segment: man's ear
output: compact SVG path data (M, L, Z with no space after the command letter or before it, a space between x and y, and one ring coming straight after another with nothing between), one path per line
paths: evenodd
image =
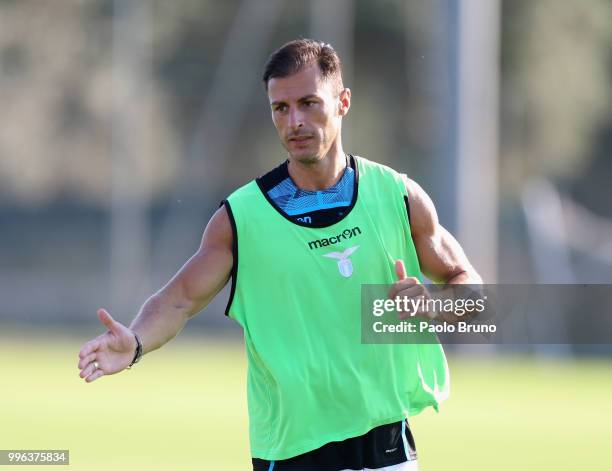
M338 110L340 116L346 116L350 108L351 98L351 92L349 88L344 88L339 95Z

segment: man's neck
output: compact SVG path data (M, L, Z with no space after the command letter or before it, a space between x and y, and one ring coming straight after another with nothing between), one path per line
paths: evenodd
M343 174L347 164L346 156L340 146L338 148L330 150L323 159L313 163L302 163L293 159L289 159L288 170L290 176L298 188L310 191L315 191L327 189L333 186L339 181Z

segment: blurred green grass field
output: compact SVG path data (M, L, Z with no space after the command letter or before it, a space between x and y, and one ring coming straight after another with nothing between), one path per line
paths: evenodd
M147 356L134 369L87 384L78 377L77 353L86 337L5 334L0 336L0 449L70 449L71 470L250 470L245 386L245 357L241 343L183 334L160 350ZM452 397L444 403L439 414L429 411L411 419L422 471L437 470L611 470L609 453L612 442L612 362L603 360L559 361L537 361L527 358L493 358L485 360L470 356L450 357ZM34 466L18 466L20 470L42 469Z

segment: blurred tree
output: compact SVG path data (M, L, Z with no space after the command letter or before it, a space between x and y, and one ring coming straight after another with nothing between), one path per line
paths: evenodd
M504 166L508 183L519 189L522 181L530 175L546 176L559 179L581 177L593 156L592 149L599 130L610 120L611 82L609 73L610 55L612 44L612 4L606 0L559 1L555 0L514 0L504 2L503 98L502 130Z
M108 2L95 1L87 2L69 1L53 2L25 1L0 3L0 102L4 111L0 116L0 192L6 205L10 201L36 205L64 197L106 205L110 183L110 161L112 101L114 87L121 87L124 80L111 72L112 17L108 15ZM151 169L133 177L152 179L147 185L158 195L172 180L178 156L176 141L166 109L166 96L154 79L149 77L153 100L136 104L143 119L136 124L139 133L151 137L143 140L139 165Z

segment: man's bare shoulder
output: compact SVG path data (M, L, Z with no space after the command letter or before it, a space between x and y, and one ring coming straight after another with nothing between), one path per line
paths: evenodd
M408 199L410 214L411 229L413 233L424 233L429 234L433 232L438 224L438 218L434 203L424 189L415 181L405 176L404 178Z
M233 238L233 233L232 226L228 212L224 204L213 214L203 234L201 248L222 248L232 250Z
M180 295L181 303L189 307L188 312L190 316L194 315L206 306L210 301L223 287L229 278L233 264L233 253L232 249L233 237L230 219L225 207L220 207L210 219L204 232L200 246L196 253L188 260L171 281L168 285L178 287L177 291Z

